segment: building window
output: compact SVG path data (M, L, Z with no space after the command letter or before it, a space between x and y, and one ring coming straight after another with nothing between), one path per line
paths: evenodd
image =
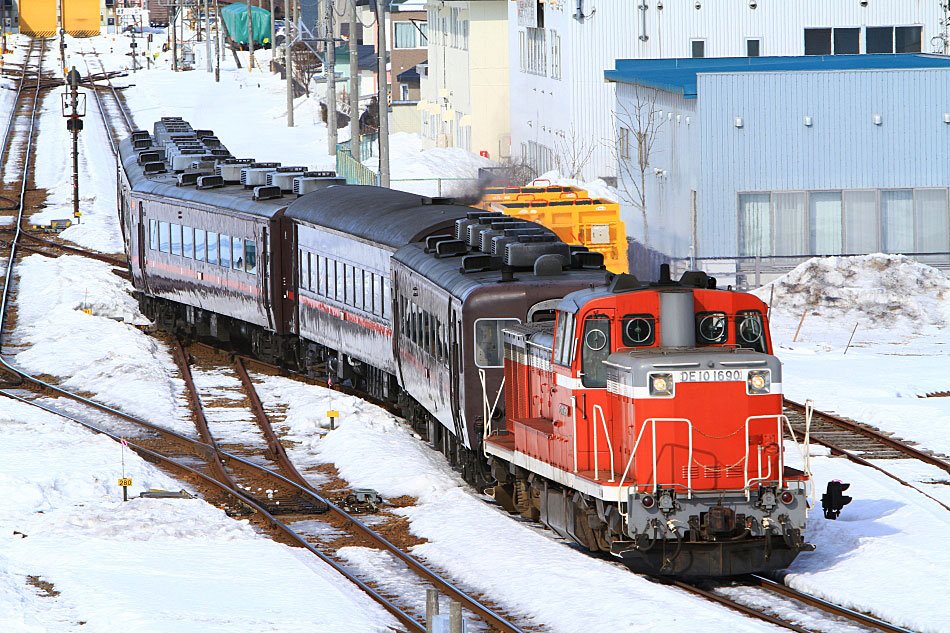
M831 46L831 28L805 28L804 33L805 55L830 55L832 51Z
M771 253L771 229L769 203L771 198L768 193L758 193L754 194L739 194L739 217L740 235L739 252L740 256L763 256Z
M748 57L759 57L761 53L760 51L761 43L761 39L747 39L746 42L746 53Z
M705 58L705 40L700 40L690 40L691 50L691 58Z
M835 28L833 31L833 54L837 55L846 54L860 54L860 28Z
M551 77L554 79L561 79L561 56L560 37L556 32L552 31L551 34Z
M866 39L867 53L871 54L886 53L894 53L893 40L894 31L893 27L868 27L866 30Z
M622 125L619 129L618 142L620 156L625 159L630 159L631 155L630 150L630 130Z
M922 26L911 26L909 27L895 27L895 53L917 53L921 52Z
M933 264L950 264L950 208L947 188L926 189L743 193L738 196L739 256L803 256L872 253L882 251L890 253L934 253L920 257L921 261Z
M393 24L394 32L394 41L393 46L397 49L411 49L417 47L417 32L415 28L409 21L404 22L397 22Z
M842 192L813 192L809 196L810 244L812 253L818 255L833 255L842 253Z
M520 68L521 72L526 72L527 68L527 56L526 33L525 31L519 31L520 51Z
M406 84L400 84L400 99L403 101L409 101L409 86Z
M543 76L547 74L545 39L546 32L543 28L526 28L527 50L527 57L526 72Z

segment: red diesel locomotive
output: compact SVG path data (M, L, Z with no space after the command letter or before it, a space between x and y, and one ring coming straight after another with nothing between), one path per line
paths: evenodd
M505 330L505 428L484 438L496 481L494 496L507 510L540 520L558 533L594 551L609 552L637 571L693 576L721 576L785 568L801 550L813 549L802 537L806 519L808 474L784 465L781 364L771 351L765 304L753 295L715 288L715 280L700 272L687 272L679 282L672 281L664 265L659 282L643 285L632 275L616 275L609 285L571 293L557 305L556 322L522 324Z

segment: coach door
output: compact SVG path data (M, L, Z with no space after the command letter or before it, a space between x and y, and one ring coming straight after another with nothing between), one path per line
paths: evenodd
M296 224L280 212L276 217L278 230L274 232L271 249L273 256L272 261L275 267L274 276L275 299L274 303L279 333L298 333L297 273L297 263L298 259L296 233Z
M462 350L461 333L461 318L450 296L448 332L449 342L450 396L451 408L456 437L463 441L463 424L460 397L461 355Z
M139 270L138 273L141 278L143 286L147 292L150 292L146 271L146 256L147 250L146 245L150 237L147 232L148 222L146 218L145 211L144 202L139 201L138 206L137 257L136 255Z

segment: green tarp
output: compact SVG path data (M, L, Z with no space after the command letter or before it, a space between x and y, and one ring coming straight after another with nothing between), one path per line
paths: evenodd
M235 42L242 44L248 44L247 5L235 3L221 8L220 13L230 36ZM271 31L271 12L258 7L252 7L251 18L252 31L255 44L260 45L269 42Z

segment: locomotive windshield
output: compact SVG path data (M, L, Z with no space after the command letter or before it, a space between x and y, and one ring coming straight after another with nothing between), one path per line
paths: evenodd
M611 354L610 337L610 317L605 314L592 314L584 320L584 331L582 351L582 385L587 388L606 388L606 372L603 362Z
M655 340L655 320L653 314L627 314L622 319L622 345L625 347L642 347L651 346Z
M569 366L572 360L572 356L574 333L574 315L567 312L558 312L553 354L553 361L557 364L564 366Z
M764 327L761 313L756 310L738 311L735 320L736 340L740 347L745 348L750 348L760 352L766 352L764 332Z

